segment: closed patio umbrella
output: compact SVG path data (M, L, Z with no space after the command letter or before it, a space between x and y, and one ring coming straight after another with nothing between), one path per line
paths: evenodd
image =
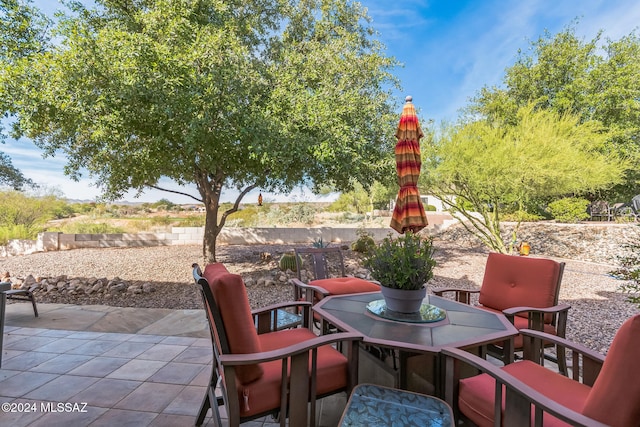
M420 149L419 140L424 136L420 127L415 108L411 96L407 96L396 134L397 142L395 152L398 180L400 187L390 225L393 229L402 234L408 231L417 232L428 225L427 219L417 186L421 165Z

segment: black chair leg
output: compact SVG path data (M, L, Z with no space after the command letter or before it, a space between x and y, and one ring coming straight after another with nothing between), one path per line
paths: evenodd
M208 389L206 393L200 408L195 424L197 426L201 426L203 423L205 418L208 411L211 407L211 403L209 397L209 391Z

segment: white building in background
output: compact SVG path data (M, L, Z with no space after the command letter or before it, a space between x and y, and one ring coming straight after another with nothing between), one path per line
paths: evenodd
M421 195L420 197L425 207L428 205L434 206L436 208L436 212L442 212L446 210L444 205L440 199L435 196L431 195ZM390 202L390 211L394 211L393 210L395 206L396 199L392 199Z
M444 206L441 200L438 198L432 195L421 195L421 200L425 206L430 205L435 207L436 208L436 212L440 212L444 211Z

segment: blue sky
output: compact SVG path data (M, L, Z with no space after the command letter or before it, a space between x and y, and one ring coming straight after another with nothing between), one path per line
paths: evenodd
M361 0L362 4L367 7L380 39L387 47L387 55L396 57L404 66L395 70L403 89L397 93L398 106L402 104L405 95L412 95L421 117L439 122L455 120L459 110L485 85L500 85L506 67L513 64L519 49L524 50L546 30L555 35L578 18L576 33L590 40L600 30L604 30L604 36L615 40L639 28L640 22L640 3L635 0L480 0L474 1L438 0ZM63 175L64 157L44 158L30 141L8 139L0 149L11 157L14 165L34 181L59 189L67 198L93 200L99 196L99 191L86 180L76 183ZM151 190L136 200L131 193L125 198L131 201L152 202L165 197L177 203L191 203L191 199ZM308 201L314 199L308 191L301 189L289 195L264 194L266 200L285 200ZM59 6L56 0L33 0L36 6L49 14ZM232 201L237 193L228 192L223 195L223 200ZM251 202L258 195L251 193L244 201ZM195 189L185 190L197 196Z

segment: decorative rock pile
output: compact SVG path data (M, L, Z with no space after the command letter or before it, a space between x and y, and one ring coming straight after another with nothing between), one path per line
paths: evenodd
M11 281L13 289L28 289L37 294L46 294L50 296L57 294L62 296L93 295L107 299L118 294L148 294L156 291L155 285L148 283L131 283L116 277L110 280L106 278L68 278L67 276L49 277L36 277L29 275L23 279L11 276L9 272L4 272L2 281Z

